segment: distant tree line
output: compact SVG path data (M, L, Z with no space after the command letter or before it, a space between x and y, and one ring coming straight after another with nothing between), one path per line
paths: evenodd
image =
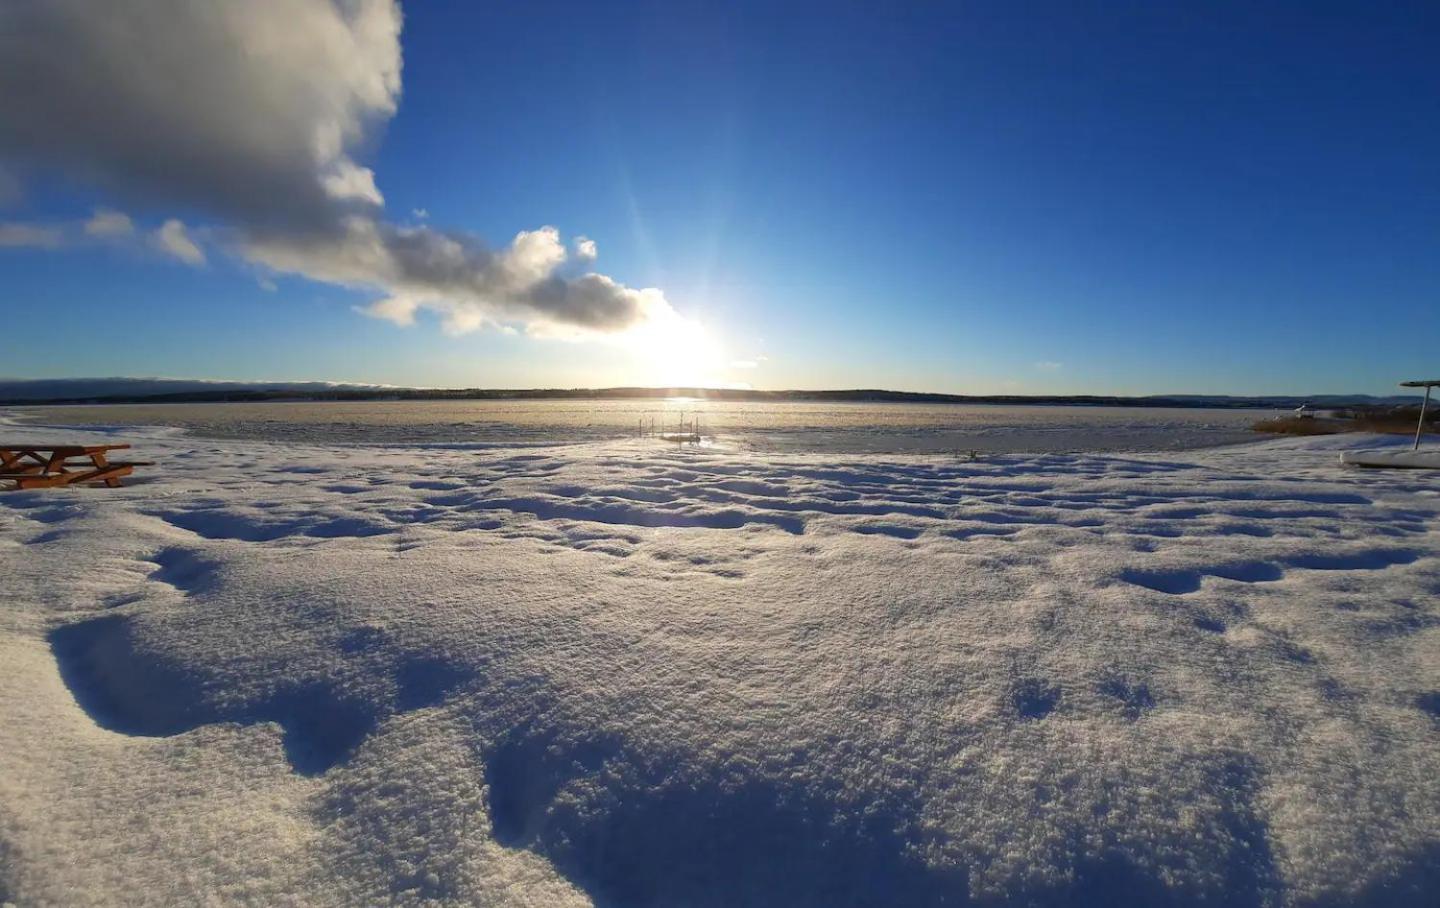
M1041 405L1256 409L1297 407L1305 403L1328 408L1355 397L1334 398L1336 404L1327 404L1325 398L1276 396L1248 397L1185 395L1155 396L1061 395L963 395L870 389L769 391L734 389L621 387L597 389L413 389L391 388L278 389L218 389L160 393L36 399L0 399L2 405L327 401L515 400L624 400L681 397L720 401L753 402L881 402L931 404ZM1396 409L1382 405L1347 405L1350 410Z

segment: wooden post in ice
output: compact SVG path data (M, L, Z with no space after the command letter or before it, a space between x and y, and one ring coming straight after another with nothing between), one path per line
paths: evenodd
M1401 387L1422 387L1425 389L1414 441L1411 450L1418 450L1424 428L1424 422L1432 387L1440 385L1440 380L1418 381L1402 382Z

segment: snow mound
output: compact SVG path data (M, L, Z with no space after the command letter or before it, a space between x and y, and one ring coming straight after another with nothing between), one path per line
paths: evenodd
M1393 450L1395 449L1345 451L1342 455L1342 463L1364 467L1380 467L1422 469L1440 469L1440 451L1432 449L1423 450Z

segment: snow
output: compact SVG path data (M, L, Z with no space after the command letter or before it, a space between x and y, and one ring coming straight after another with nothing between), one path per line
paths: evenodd
M1440 469L1440 451L1433 448L1422 450L1392 449L1346 451L1342 456L1342 462L1359 466L1434 469Z
M135 457L158 462L123 487L0 493L0 897L22 905L225 903L333 905L440 900L491 905L988 904L1431 905L1440 879L1440 489L1427 472L1343 468L1338 452L1387 440L1334 436L1165 455L825 456L685 448L638 440L507 450L293 445L127 429ZM7 439L96 439L98 431L5 425Z

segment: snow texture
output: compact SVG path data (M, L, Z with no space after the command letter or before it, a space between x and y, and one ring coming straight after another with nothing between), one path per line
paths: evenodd
M1339 450L1381 439L1293 439L1186 454L923 457L764 455L626 441L510 451L298 446L129 431L138 456L159 462L121 489L46 490L0 494L0 899L23 905L476 903L490 905L1434 905L1440 878L1440 488L1426 472L1342 468ZM4 434L49 441L98 435L10 425Z
M1440 451L1432 447L1422 450L1397 449L1393 446L1378 451L1370 450L1346 451L1342 457L1343 462L1359 466L1422 469L1440 469Z

